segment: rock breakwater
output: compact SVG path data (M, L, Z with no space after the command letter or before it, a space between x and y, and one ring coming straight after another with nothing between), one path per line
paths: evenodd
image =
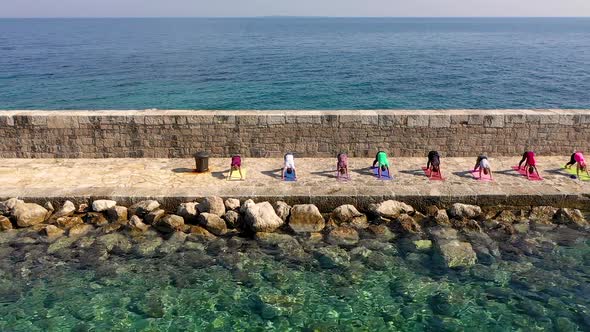
M43 206L13 198L0 203L0 242L18 246L30 244L46 244L46 253L71 257L75 255L84 256L87 248L94 247L97 258L104 259L110 255L133 254L148 257L165 255L176 251L203 247L202 243L219 241L219 247L208 246L209 250L227 250L232 244L249 239L294 261L334 268L349 265L351 254L364 256L374 264L380 264L370 258L385 250L393 250L392 243L402 250L401 256L416 253L429 255L434 263L443 268L459 268L471 266L477 262L488 265L505 256L533 255L539 247L551 248L559 239L548 238L545 234L549 231L555 234L571 231L590 232L590 224L581 210L546 206L482 208L478 206L456 203L446 207L429 206L421 211L403 202L390 200L370 205L367 211L360 211L352 205L343 205L332 211L321 211L311 203L291 206L284 202L270 203L208 197L200 202L184 202L174 211L161 210L159 202L152 200L138 202L128 207L122 206L111 200L96 200L89 204L81 204L77 207L68 200L56 209L49 202Z

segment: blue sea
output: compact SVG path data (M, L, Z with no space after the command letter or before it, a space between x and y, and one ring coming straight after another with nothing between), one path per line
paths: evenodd
M199 109L329 109L574 108L590 108L590 18L268 18L61 19L0 19L0 109L142 109L146 108Z

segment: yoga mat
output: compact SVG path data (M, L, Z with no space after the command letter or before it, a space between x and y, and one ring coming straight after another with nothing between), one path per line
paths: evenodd
M232 181L240 180L240 175L239 171L235 170L231 173L231 177L227 180ZM241 170L243 177L244 181L246 178L246 170L243 166L241 169Z
M384 171L386 172L382 172L382 177L379 179L384 180L392 180L393 178L393 176L390 176L389 171L389 170ZM376 168L373 168L373 172L376 177L380 176L379 175L379 170L376 166Z
M490 177L489 173L488 175L483 174L483 171L482 173L482 177L480 180L479 175L479 169L476 171L471 170L470 172L474 178L475 179L479 181L485 181L489 182L493 181Z
M440 173L435 173L432 178L430 178L430 174L431 170L426 167L422 167L422 169L427 177L429 177L429 179L435 181L433 180L444 181L444 179L445 178L441 177Z
M285 177L284 181L286 181L291 182L296 181L295 174L296 176L296 172L293 172L290 174L285 171Z
M512 166L512 169L516 171L525 177L527 176L526 171L526 170L517 166ZM533 172L530 176L529 180L534 181L539 181L544 180L538 176L537 176L536 172Z
M589 178L585 171L580 171L580 180L585 181L590 181L590 176ZM576 169L575 165L570 168L571 169L564 168L564 169L568 174L576 176Z

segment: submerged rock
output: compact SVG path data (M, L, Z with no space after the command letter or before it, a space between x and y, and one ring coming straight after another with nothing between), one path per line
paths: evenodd
M459 203L455 203L447 210L448 214L451 218L466 218L471 219L479 217L482 213L482 209L478 206Z
M221 218L225 213L225 205L222 198L215 196L211 196L205 198L201 203L197 205L197 208L200 213L208 213L216 215Z
M357 244L359 240L359 235L357 231L353 227L345 226L341 226L333 229L328 233L327 238L327 242L331 244L345 246L351 246Z
M334 223L338 225L345 223L357 229L363 229L368 227L367 216L360 212L352 205L343 205L338 207L331 213L330 218L330 223Z
M311 204L300 204L292 207L291 212L289 219L289 225L291 229L297 233L312 232L318 232L322 230L325 226L325 221L319 210L315 205Z
M255 234L255 240L259 242L263 247L276 247L280 245L287 245L296 247L300 246L296 239L291 236L287 234L273 233L263 232L259 232Z
M12 215L15 219L18 226L21 227L27 227L44 222L48 217L49 211L43 207L37 204L33 203L25 203L19 200L14 206L12 210Z
M393 240L396 236L387 226L383 225L369 225L364 231L364 233L367 237L376 239L381 241L385 241L385 242Z
M497 243L492 239L485 233L481 232L466 232L465 235L467 239L471 244L477 256L477 260L482 263L488 265L494 263L496 260L501 258L501 254Z
M199 215L198 219L198 223L210 232L216 235L224 235L227 231L227 226L224 220L219 217L218 215L204 212Z
M112 252L118 254L125 254L130 252L133 246L129 240L125 235L118 233L112 233L105 235L101 236L96 239L96 243L101 246L105 247L108 252Z
M412 243L416 251L427 251L431 249L432 247L432 241L430 240L413 240Z
M64 234L64 230L57 227L58 226L53 225L49 225L45 227L42 232L43 234L50 238L56 238Z
M170 254L175 252L182 248L187 238L187 234L180 232L175 232L157 248L157 252L161 254Z
M47 251L48 254L54 254L58 252L61 252L61 250L68 248L77 240L77 238L71 237L59 237L57 240L48 246Z
M439 242L447 240L452 240L457 239L458 234L456 230L452 228L444 227L437 226L437 227L430 228L428 231L433 240Z
M273 232L281 226L283 225L283 220L276 214L274 209L269 202L255 203L246 201L243 207L246 206L245 211L245 222L250 229L255 232Z
M406 203L401 202L392 200L388 200L378 204L370 204L368 210L374 215L390 219L398 218L401 214L410 213L414 212L414 208Z
M102 212L115 207L116 205L116 201L110 200L94 200L92 204L92 210L95 212Z
M342 249L338 246L332 245L333 246L322 247L315 250L313 252L321 267L330 269L335 268L342 267L346 267L350 265L350 257L346 250Z
M157 249L163 242L162 238L158 236L151 236L143 239L134 246L133 252L139 256L144 257L150 257L155 255Z
M95 228L91 225L87 224L78 224L71 227L68 232L68 236L73 237L77 237L82 236L93 230Z
M438 256L444 265L448 268L454 268L471 266L476 263L477 257L470 243L468 242L463 242L456 240L437 242L436 241L435 246Z
M285 222L288 220L290 214L291 208L288 204L282 201L278 201L274 203L274 209L277 215Z
M188 240L193 241L211 240L216 238L217 237L204 228L200 226L190 226Z

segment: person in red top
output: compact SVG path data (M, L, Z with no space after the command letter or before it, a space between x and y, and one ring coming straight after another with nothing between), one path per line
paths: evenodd
M537 168L536 165L535 153L532 151L525 151L523 154L521 161L519 163L518 168L521 169L521 165L522 165L524 161L524 169L526 173L527 177L527 179L530 179L530 175L532 175L534 171L540 179L540 176Z
M234 171L238 171L240 175L240 180L243 180L243 176L241 170L241 156L237 155L233 156L232 155L231 162L230 171L228 176L228 180L231 179L232 175L232 174Z

